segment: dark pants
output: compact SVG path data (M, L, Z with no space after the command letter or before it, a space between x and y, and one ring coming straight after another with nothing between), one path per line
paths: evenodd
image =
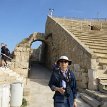
M74 106L70 106L68 99L65 99L64 102L61 102L57 103L59 102L54 102L54 107L72 107Z
M2 59L5 63L5 67L7 64L7 57L3 55L2 54L1 61Z

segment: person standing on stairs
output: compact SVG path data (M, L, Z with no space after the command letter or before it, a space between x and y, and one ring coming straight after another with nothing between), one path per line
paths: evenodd
M72 61L69 60L67 56L61 56L57 62L58 66L59 64L59 69L57 69L53 71L49 81L49 86L53 92L54 90L55 92L55 93L53 97L54 101L54 107L77 107L76 101L77 89L75 76L73 72L68 68L69 64L70 66Z
M6 44L2 43L1 46L1 54L2 66L6 67L7 65L7 61L8 57L10 54L10 53L9 49L8 49Z

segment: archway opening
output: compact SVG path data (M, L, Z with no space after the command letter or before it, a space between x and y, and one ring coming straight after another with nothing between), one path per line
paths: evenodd
M37 40L33 42L32 42L31 46L30 59L29 60L30 66L32 66L36 64L41 64L45 65L45 58L46 48L46 44L43 42L45 41Z

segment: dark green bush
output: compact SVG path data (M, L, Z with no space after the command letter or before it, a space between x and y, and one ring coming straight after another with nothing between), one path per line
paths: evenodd
M27 102L25 98L23 98L21 107L26 107L27 106Z

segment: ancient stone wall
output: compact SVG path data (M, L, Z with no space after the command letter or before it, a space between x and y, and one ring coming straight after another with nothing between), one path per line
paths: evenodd
M55 22L48 18L48 20L46 24L46 32L48 44L48 49L49 57L52 57L48 59L51 59L51 62L48 63L52 63L53 62L53 58L55 58L55 60L59 58L62 55L67 55L71 60L72 58L73 63L76 64L80 64L80 66L84 68L87 67L85 68L90 68L91 66L91 57L92 57L90 53L89 53L74 39L68 32ZM52 34L49 36L47 35Z
M15 57L13 65L14 71L16 71L20 73L26 77L28 76L29 61L31 53L31 46L33 42L38 41L42 41L43 43L42 50L41 52L42 56L41 58L43 63L49 68L51 68L52 64L56 62L59 58L61 55L65 55L69 57L72 61L72 65L70 67L74 72L75 73L78 85L78 87L82 88L97 89L97 82L96 80L97 76L96 74L98 65L96 57L93 53L93 52L88 49L90 48L85 47L85 45L81 43L82 42L77 39L76 39L74 35L67 30L62 26L56 22L53 18L49 17L47 19L45 30L45 34L41 33L35 33L31 34L28 38L26 38L16 46L15 51L14 50ZM43 52L44 50L44 54Z
M24 76L25 77L29 76L28 75L29 64L29 60L30 48L26 47L16 47L14 53L15 57L14 62L12 66L13 69L18 73Z
M28 38L23 39L22 42L19 43L16 47L14 51L14 59L12 60L12 64L11 69L12 69L18 73L24 76L24 77L28 77L28 71L30 70L29 67L29 61L31 53L31 47L32 43L36 41L37 40L39 40L44 41L45 39L44 38L44 34L42 33L35 33L31 34Z
M52 19L49 16L46 23L46 29L45 33L47 33L44 35L47 35L48 49L47 55L48 53L47 65L51 66L54 62L55 61L62 55L65 55L69 57L73 62L72 67L76 72L75 71L77 82L78 80L78 85L83 88L87 88L88 86L88 69L91 69L91 59L94 58L91 54L80 45L71 34L70 34L62 27Z

